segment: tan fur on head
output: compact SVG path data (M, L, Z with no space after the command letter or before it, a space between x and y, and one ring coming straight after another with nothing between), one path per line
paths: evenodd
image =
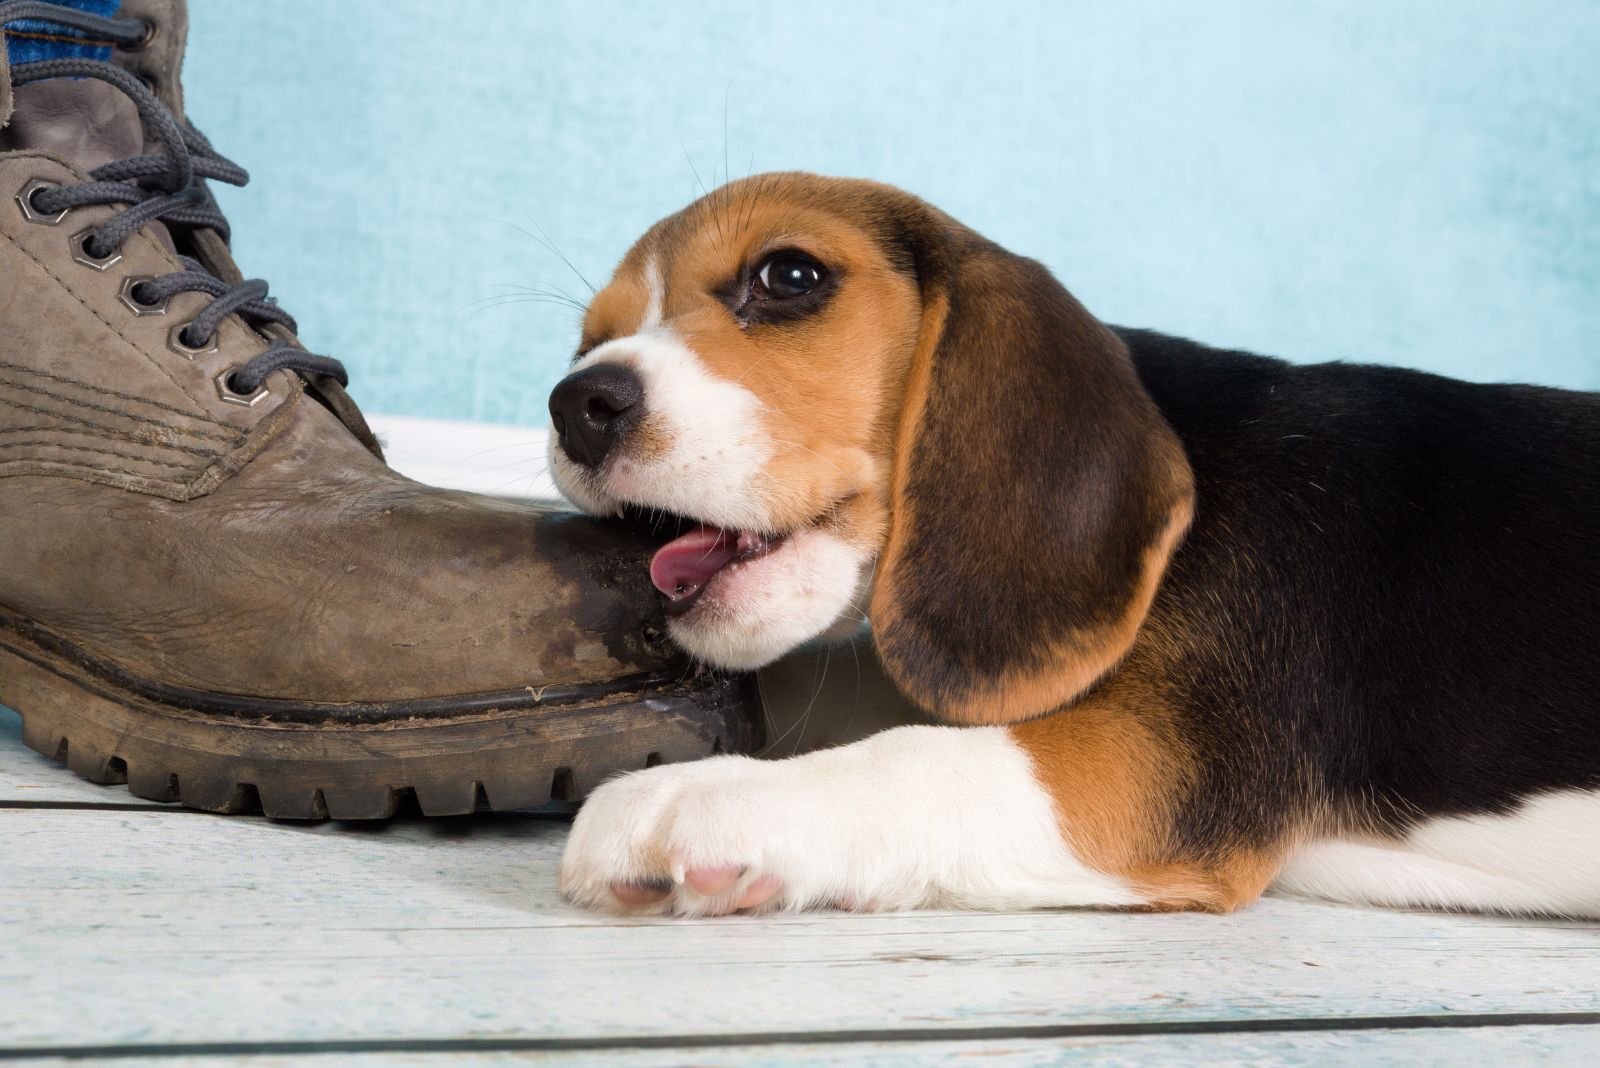
M690 650L727 666L754 667L829 629L850 629L870 596L872 626L886 665L906 692L935 714L960 722L1011 722L1060 708L1101 677L1128 651L1192 510L1192 479L1180 446L1139 384L1122 344L1038 264L1013 256L907 193L874 183L777 173L732 183L653 227L630 252L586 316L579 366L615 361L635 368L646 384L643 415L598 471L580 470L553 448L557 480L579 504L604 512L624 503L662 509L720 526L789 537L774 554L718 573L702 602L673 622L673 634ZM826 286L798 312L746 300L762 263L777 252L804 253L826 269Z
M908 361L919 305L915 281L892 268L884 249L843 212L809 187L831 184L810 175L765 175L728 186L654 227L628 254L612 283L597 296L585 320L583 348L591 349L601 340L635 333L645 319L649 300L646 273L654 267L664 279L660 321L692 349L709 373L747 389L761 401L763 431L776 445L764 478L774 530L806 524L834 503L884 482L878 466L887 452L898 408L891 402ZM738 271L784 248L810 253L826 264L841 282L836 298L813 319L766 329L745 329L714 294Z

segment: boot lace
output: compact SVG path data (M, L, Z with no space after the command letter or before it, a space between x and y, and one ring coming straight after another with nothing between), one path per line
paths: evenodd
M61 77L100 79L131 98L146 128L162 146L160 151L112 162L90 171L88 182L35 189L32 208L47 216L90 205L126 205L126 209L91 232L83 241L84 251L97 259L113 256L136 231L155 221L171 227L210 228L226 243L231 229L204 182L211 180L242 187L250 180L246 170L217 153L193 125L179 123L143 81L111 63L93 59L65 58L19 64L10 70L13 85ZM231 286L206 270L197 258L179 255L183 269L138 283L129 294L135 300L155 307L179 292L202 292L213 298L180 334L179 341L195 350L209 347L222 320L235 314L251 325L277 324L295 334L297 322L268 296L268 282L250 279ZM47 21L108 39L123 47L138 47L146 38L148 26L139 19L106 18L39 0L0 3L0 25L24 19ZM308 376L329 376L345 387L349 376L338 360L309 352L281 340L273 340L268 348L233 371L228 387L240 394L252 394L269 374L286 369Z

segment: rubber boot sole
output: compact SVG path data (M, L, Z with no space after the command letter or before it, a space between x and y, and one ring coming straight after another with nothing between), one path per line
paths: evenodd
M413 798L423 814L434 816L539 808L574 802L614 773L726 752L748 752L761 741L752 681L747 678L634 676L599 685L544 688L450 699L363 705L313 705L187 691L134 678L11 618L0 621L0 702L22 715L24 743L94 783L126 785L132 795L218 813L259 812L273 818L363 820L388 818Z

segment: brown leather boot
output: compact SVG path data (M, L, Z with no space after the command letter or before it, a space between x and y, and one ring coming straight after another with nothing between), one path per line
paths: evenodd
M747 748L756 740L743 680L697 676L665 641L642 535L618 526L415 484L391 471L350 397L341 365L300 348L291 319L237 271L206 179L242 184L246 177L183 122L178 75L186 24L182 0L126 0L116 20L15 0L0 3L0 20L44 19L52 35L81 35L108 46L109 59L57 59L8 67L0 47L0 703L21 712L26 742L96 782L126 782L134 794L227 813L259 805L269 817L386 817L410 790L428 815L526 807L576 798L608 772Z

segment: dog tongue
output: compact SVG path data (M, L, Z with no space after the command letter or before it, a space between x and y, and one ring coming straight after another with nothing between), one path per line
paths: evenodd
M733 560L738 553L738 533L711 526L702 525L664 545L655 554L650 565L650 576L655 587L670 598L679 599L693 594L719 570Z

